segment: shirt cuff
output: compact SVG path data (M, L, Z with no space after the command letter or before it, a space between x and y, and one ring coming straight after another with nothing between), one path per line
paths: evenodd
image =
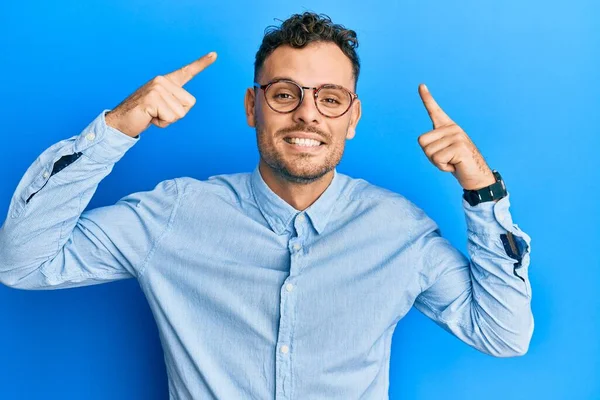
M84 129L76 139L74 146L74 152L81 152L88 157L99 163L115 163L121 159L127 150L139 141L139 136L135 138L131 137L120 131L106 124L105 115L111 109L105 109Z
M482 202L472 207L464 198L462 200L465 213L467 229L475 233L486 234L500 234L509 231L515 233L515 229L509 209L510 203L510 192L506 196L496 202L492 201Z

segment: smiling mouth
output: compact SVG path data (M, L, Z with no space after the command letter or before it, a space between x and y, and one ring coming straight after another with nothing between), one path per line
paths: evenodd
M292 138L287 137L283 139L283 140L289 144L295 146L295 147L306 148L310 149L311 148L316 148L320 147L324 145L324 142L322 142L315 140L308 140L292 141Z

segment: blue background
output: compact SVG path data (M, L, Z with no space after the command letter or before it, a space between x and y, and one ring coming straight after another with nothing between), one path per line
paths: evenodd
M399 323L393 338L390 378L390 399L600 399L600 264L596 246L600 243L597 159L600 118L599 5L593 1L406 1L390 2L306 1L288 5L278 1L229 2L221 1L60 0L3 2L0 14L0 216L3 221L14 189L27 168L46 147L77 134L105 108L111 108L152 77L175 69L214 49L220 54L216 63L185 86L198 100L186 118L164 130L152 126L100 184L89 208L111 204L128 193L151 189L161 180L187 175L201 180L215 174L251 171L259 160L254 131L246 125L243 106L244 91L252 82L254 56L266 27L303 10L322 12L358 33L362 71L357 88L364 107L355 139L349 141L339 171L406 195L438 222L444 235L463 251L467 248L460 187L451 174L439 171L427 160L416 140L432 126L416 90L419 83L425 82L440 105L471 137L492 167L502 172L510 192L514 221L532 237L530 277L532 283L535 330L529 351L523 358L496 359L468 347L414 309ZM135 279L73 290L23 291L0 286L0 399L164 399L168 397L165 367L155 322Z

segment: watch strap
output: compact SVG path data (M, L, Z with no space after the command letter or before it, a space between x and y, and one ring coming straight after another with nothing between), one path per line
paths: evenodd
M504 183L498 171L494 170L493 173L496 179L495 183L483 188L476 190L469 190L463 189L463 197L472 207L482 202L497 200L502 198L507 195L507 191Z

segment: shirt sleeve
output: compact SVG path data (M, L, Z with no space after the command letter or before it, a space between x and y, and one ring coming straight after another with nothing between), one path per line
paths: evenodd
M530 237L514 224L509 209L510 203L509 195L496 202L484 202L472 207L463 199L467 230L467 248L470 260L442 237L439 227L422 212L418 212L419 225L413 244L422 273L421 292L414 304L417 309L447 331L469 345L487 354L498 357L507 357L523 355L527 352L534 327L533 315L531 309L531 288L528 276L530 257Z
M139 276L154 246L167 226L177 198L177 186L175 180L162 181L151 191L134 193L124 197L113 205L84 211L101 180L110 173L114 165L139 139L132 138L106 124L104 117L108 110L104 110L80 134L56 143L42 153L28 169L17 186L10 203L7 216L0 230L0 282L8 286L21 289L58 289L90 285Z

